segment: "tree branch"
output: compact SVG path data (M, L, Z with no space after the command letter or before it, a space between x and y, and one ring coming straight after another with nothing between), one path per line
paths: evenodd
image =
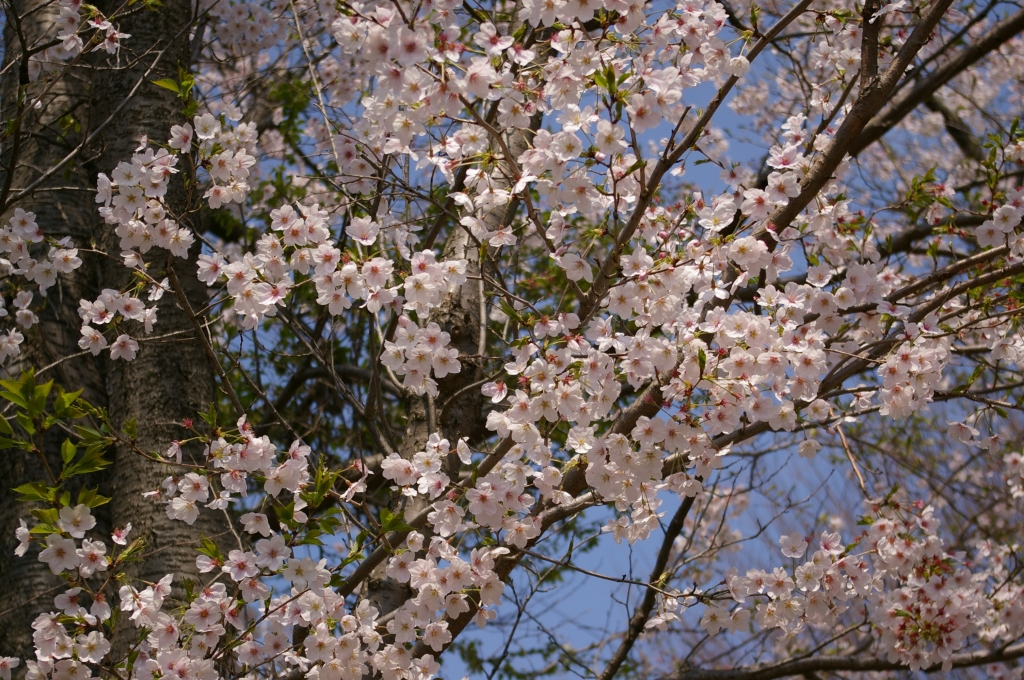
M628 628L622 641L598 680L611 680L626 660L638 637L644 630L657 600L658 591L654 586L648 585L641 604L630 619ZM687 516L694 503L694 497L687 497L680 505L667 528L656 562L649 579L650 585L660 581L668 561L675 539L681 532Z
M1000 46L1024 30L1024 9L996 24L987 34L972 42L949 61L924 78L910 90L896 98L893 102L869 121L849 149L850 155L855 156L883 136L918 106L956 76Z
M829 657L815 657L778 664L759 665L746 668L717 670L707 669L682 669L661 679L663 680L767 680L823 672L873 672L906 670L906 666L880 659L856 657L833 656ZM1024 656L1024 642L992 650L983 650L951 656L951 668L963 668L1013 660ZM944 670L942 663L921 670L926 673L936 673Z

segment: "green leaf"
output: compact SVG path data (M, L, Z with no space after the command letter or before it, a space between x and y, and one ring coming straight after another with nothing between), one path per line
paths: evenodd
M329 516L325 517L322 517L319 522L321 530L329 534L333 535L342 523L337 517Z
M183 99L187 99L195 83L195 79L193 75L183 68L179 66L178 71L179 81L180 83L179 94Z
M698 357L699 374L702 378L705 370L706 362L706 353L702 348L698 348Z
M103 434L96 430L88 427L79 426L75 428L77 433L86 443L97 441L103 439Z
M77 446L69 439L65 439L61 447L61 455L65 468L73 459L77 452Z
M313 485L311 491L307 492L303 496L311 509L317 508L323 501L326 496L333 488L337 479L341 471L329 471L325 465L321 464L316 471Z
M125 667L126 672L129 676L133 674L134 665L140 654L140 649L134 649L128 656ZM115 623L113 619L110 625L112 630L114 629Z
M136 421L134 417L133 417L124 422L124 431L130 438L134 440L137 435L137 425Z
M69 477L101 470L111 464L109 461L103 458L103 450L99 448L90 447L82 457L76 462L66 467L63 473L65 477Z
M54 401L54 410L57 415L64 416L79 397L83 391L82 389L72 392L66 392L60 389L58 395Z
M355 543L350 550L350 555L356 555L361 552L366 541L369 537L369 532L365 530L361 530L357 535Z
M985 364L978 364L973 371L966 383L955 386L951 393L960 394L966 392L977 379L983 374L986 369Z
M136 555L144 549L146 544L144 539L140 537L136 539L123 550L117 558L116 562L122 562L134 559Z
M53 508L38 509L38 508L30 511L33 516L40 520L40 522L47 523L53 525L59 525L59 514L57 510Z
M13 434L13 430L11 426L5 417L0 416L0 433L9 435Z
M381 527L384 532L414 531L414 527L404 522L404 512L399 512L398 514L394 514L386 508L381 510Z
M308 545L315 545L322 546L324 545L320 539L322 532L318 530L312 529L306 533L301 542L301 544Z
M162 79L151 81L153 84L164 89L180 94L180 89L178 83L172 79Z
M20 496L16 499L21 502L32 502L37 501L52 502L55 496L55 489L51 488L40 482L31 482L14 488L13 491Z
M98 488L90 489L84 486L79 492L77 500L77 504L84 504L90 508L95 508L106 504L112 499L98 494Z
M200 417L204 420L211 429L217 429L218 423L216 404L211 402L209 413L199 412Z
M45 410L47 398L55 382L51 380L46 383L34 387L29 406L30 412L34 415L41 413Z
M615 69L610 62L606 67L604 75L604 78L606 82L606 86L612 99L615 99L617 80L615 73Z
M0 398L7 400L22 408L29 409L28 401L19 395L11 391L0 391ZM9 381L1 381L4 382L11 382Z
M20 394L22 387L22 383L19 381L7 379L0 380L0 385L6 390L11 392Z
M200 536L201 546L196 550L200 553L209 557L214 560L223 561L221 555L219 548L215 542L204 536Z
M28 435L33 435L36 431L35 425L29 415L21 412L18 412L15 417L20 426L25 430Z

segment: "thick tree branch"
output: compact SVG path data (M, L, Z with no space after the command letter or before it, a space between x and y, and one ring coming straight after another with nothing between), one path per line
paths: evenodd
M617 266L619 255L623 247L632 237L655 197L664 176L694 144L712 119L739 79L736 75L729 77L712 99L700 117L681 142L665 150L647 178L645 190L641 193L628 221L619 232L614 246L604 259L587 297L580 302L579 317L584 323L593 315L607 292L610 280ZM811 5L811 0L801 0L774 25L754 46L747 54L748 61L752 62L785 28L799 17Z
M883 110L872 117L849 147L849 155L856 156L868 146L875 142L901 121L913 110L955 77L1024 30L1024 9L995 25L990 31L977 40L972 42L954 57L918 82L912 89L900 95ZM903 68L910 66L908 61Z
M767 219L767 223L776 234L787 228L806 206L812 202L831 179L835 170L847 154L858 144L866 125L883 106L910 64L929 39L932 31L951 4L953 0L940 0L931 7L929 12L916 27L885 72L872 80L868 87L863 87L857 99L827 148L814 162L801 183L800 194L772 212Z
M663 680L768 680L824 672L873 672L906 670L906 666L880 659L856 657L833 656L829 657L813 657L780 664L767 664L747 668L715 670L695 669L682 669L661 679ZM993 650L985 650L955 655L950 660L951 668L964 668L1009 661L1024 657L1024 642ZM926 673L935 673L943 671L943 666L939 664L921 670Z

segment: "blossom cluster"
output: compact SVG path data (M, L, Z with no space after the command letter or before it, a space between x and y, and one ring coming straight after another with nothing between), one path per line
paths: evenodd
M747 630L751 619L762 629L778 629L790 636L807 626L824 630L833 627L845 611L866 606L868 619L878 632L878 653L913 670L941 666L948 670L951 657L975 636L991 642L1016 639L1024 629L1024 610L1019 603L1019 586L1006 587L1000 576L1007 568L995 561L995 568L975 572L968 566L983 564L993 557L993 546L981 541L975 561L960 553L949 554L937 532L940 524L932 507L919 503L903 505L889 498L868 500L872 511L860 522L868 527L847 546L836 532L823 531L813 554L806 556L811 541L799 533L779 538L782 554L794 561L794 568L776 567L771 573L753 568L742 575L733 567L726 576L727 599L738 604L730 611L722 601L711 602L705 609L699 625L710 634Z
M103 541L91 538L97 522L86 505L61 507L59 523L37 557L55 574L63 574L72 587L54 598L54 611L39 615L33 624L36 659L28 661L29 678L60 677L89 672L89 664L102 664L111 648L103 632L116 606L137 628L149 631L139 646L132 676L139 679L170 673L200 680L217 679L214 653L221 641L239 636L238 661L251 668L272 662L329 680L359 678L372 670L388 678L430 679L440 668L430 653L413 659L408 643L420 641L438 653L451 639L444 617L470 611L469 593L475 593L476 621L482 626L495 615L488 607L499 604L504 585L494 572L496 558L508 553L508 548L475 548L462 558L449 537L461 526L445 532L442 521L434 522L436 534L429 539L414 530L387 564L387 575L418 593L384 622L378 622L379 611L363 598L351 610L333 586L333 572L321 561L296 553L297 532L276 533L263 513L253 511L240 517L246 532L256 536L254 551L204 552L195 561L200 574L226 574L226 583L214 579L199 589L179 614L163 606L171 592L172 574L147 587L120 586L116 603L107 602L100 579L108 577L135 544L110 556ZM300 527L308 521L298 494L309 486L308 448L295 442L279 464L275 448L264 438L257 438L241 421L236 444L219 438L206 448L214 467L225 470L216 480L194 472L166 479L161 489L169 517L193 524L201 503L212 509L224 508L231 493L244 493L247 474L258 473L269 496L286 489L296 494L292 518ZM33 536L23 521L17 554L24 555ZM433 441L429 449L435 461L447 453L447 442ZM131 525L115 532L111 540L120 547L127 544ZM475 498L471 507L482 517L486 516L477 506L494 505L486 498ZM508 489L496 474L490 478L493 490ZM275 592L281 579L291 585L286 592ZM385 643L382 632L386 627L394 642ZM8 670L20 660L3 659ZM167 455L181 455L177 443ZM218 480L223 491L213 494ZM261 624L254 631L254 615ZM302 644L293 646L297 634Z
M33 257L30 246L47 240L36 220L36 214L16 207L8 223L0 227L0 275L21 278L34 285L42 297L55 284L59 275L71 273L83 264L69 236L50 243L45 255ZM30 308L34 295L29 286L16 293L14 301L16 324L23 329L29 329L38 322L38 317ZM8 358L20 355L20 345L24 340L24 335L15 328L11 328L5 335L0 336L0 365ZM0 301L0 318L8 315L5 305Z
M34 49L27 55L28 77L32 81L57 73L66 63L84 53L101 49L108 54L115 55L119 52L122 40L132 36L121 32L114 22L120 11L106 18L94 5L83 8L82 0L61 0L54 6L58 13L54 20L56 41L42 49Z
M232 444L222 436L209 443L203 450L209 474L189 473L180 478L170 476L163 481L161 500L166 502L167 516L191 524L198 518L200 503L212 509L226 509L233 494L243 497L248 494L248 480L256 473L263 479L263 488L267 495L276 498L284 489L294 494L293 509L299 518L305 517L301 512L306 504L298 494L310 479L308 458L312 449L295 440L289 447L282 462L277 465L278 449L267 436L255 437L244 416L237 421L239 439ZM174 441L164 455L180 464L182 460L181 444ZM216 491L217 483L210 483L215 470L224 470L216 477L221 491Z
M452 0L407 7L401 3L212 3L216 61L240 64L209 74L212 93L267 65L271 51L306 59L317 105L294 141L283 107L259 123L243 120L237 104L217 104L171 129L166 144L141 147L96 183L98 210L155 304L171 287L152 278L144 257L157 247L196 266L225 322L248 332L268 328L300 290L337 321L362 317L380 335L379 354L366 360L409 395L439 398L439 381L461 373L464 362L438 312L463 286L479 286L504 304L482 321L504 322L498 368L476 387L489 399L485 430L509 444L500 461L477 478L469 442L432 433L420 452L385 457L380 475L426 509L424 520L387 559L386 574L413 594L393 612L381 613L367 598L348 605L336 586L342 571L303 553L300 530L276 529L258 507L240 517L256 548L201 554L196 568L221 579L203 586L181 616L164 610L171 580L119 590L119 609L147 634L134 667L135 676L215 680L215 649L231 646L248 670L275 664L324 680L380 675L425 680L439 671L433 653L413 658L414 642L439 655L453 639L448 623L473 609L479 626L493 618L504 587L495 562L532 545L543 534L545 511L575 503L606 504L615 512L602 531L633 545L656 532L667 500L703 498L732 451L727 441L748 431L794 433L799 456L814 457L822 427L873 411L898 420L920 412L948 386L957 343L976 339L1012 365L1024 359L1024 341L1009 312L982 310L962 291L951 296L917 287L915 272L879 249L893 228L849 199L849 160L840 161L796 218L777 226L771 217L802 196L808 175L837 138L849 109L831 98L854 91L864 25L839 11L817 12L807 22L812 111L824 117L821 125L787 107L770 140L763 181L727 162L722 135L688 118L695 87L736 82L750 68L750 35L729 42L729 11L716 1L682 0L652 14L632 0L524 0L516 18L532 27L531 42L506 21L483 21ZM778 629L787 635L831 625L859 603L866 603L882 655L916 669L946 662L972 638L1012 640L1023 632L1018 591L992 589L1005 548L982 545L978 558L995 565L984 579L943 546L930 510L876 500L864 533L849 546L827 531L805 562L810 540L784 536L783 555L802 564L725 576L732 612L705 593L663 597L649 626L666 626L701 595L704 630ZM86 505L64 507L39 559L75 583L36 624L31 680L87 677L110 649L100 628L111 608L88 583L114 566ZM268 436L257 436L242 417L237 436L208 441L202 467L168 478L152 495L172 519L194 524L203 508L220 511L261 485L267 498L290 492L291 521L305 526L312 450L297 440L282 454ZM24 331L39 323L31 307L82 261L68 239L48 243L33 214L19 209L0 231L0 267L32 283L14 296L15 322ZM141 301L142 285L80 301L81 350L132 361L143 350L131 331L153 332L158 308ZM1015 189L984 205L983 223L958 241L1016 267L1024 257L1024 189ZM726 188L717 193L681 188L676 202L652 198L656 171L692 130L689 146L721 168ZM184 204L243 217L252 248L199 246ZM333 186L280 192L266 179L263 158L285 158L287 140ZM524 302L529 286L496 274L523 259L564 278L566 305L552 292ZM471 238L465 256L440 255L420 239L439 214ZM65 60L82 51L80 6L63 1L61 44L42 54ZM892 3L875 14L886 47L906 42L904 19L924 8ZM949 180L926 182L923 220L939 225L956 196ZM643 393L658 409L623 426L623 401ZM980 447L977 417L950 427L951 439ZM25 335L14 327L0 338L0 362L17 355ZM112 53L123 36L108 22L91 22ZM758 105L757 85L739 92L736 109L780 109ZM1024 467L1013 454L1003 460L1014 495ZM565 491L568 475L581 470L587 496ZM1008 162L1024 158L1019 139L1002 151ZM387 187L401 174L408 185L397 201ZM472 532L488 541L467 550L460 539ZM610 233L615 238L607 255L592 246ZM181 443L173 442L165 457L181 464ZM505 219L505 211L521 204L528 216ZM358 482L338 502L351 503ZM844 374L857 361L871 367Z

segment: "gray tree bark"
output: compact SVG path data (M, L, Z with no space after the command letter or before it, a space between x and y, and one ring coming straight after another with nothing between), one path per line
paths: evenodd
M216 400L215 368L194 328L191 312L207 305L206 289L196 277L197 242L186 261L158 248L146 255L148 271L158 281L172 270L191 309L184 309L176 295L168 293L160 300L154 335L178 334L167 339L140 343L140 352L133 362L111 361L107 365L106 386L110 418L118 427L133 419L136 425L136 447L147 452L164 452L172 441L190 436L182 421L195 418ZM181 110L184 104L173 93L151 84L154 79L177 78L179 66L187 69L191 59L190 30L194 23L193 8L189 0L166 0L157 11L140 12L121 24L121 31L130 34L120 55L110 56L95 76L92 94L92 124L98 126L114 115L117 122L107 126L97 140L96 170L110 171L120 162L129 160L143 138L166 142L172 124L184 122ZM158 490L163 479L182 470L154 463L126 445L118 445L113 452L111 517L115 526L133 525L133 536L144 538L147 547L142 561L130 565L128 577L154 583L167 574L175 574L171 598L182 599L184 578L198 580L195 558L200 535L222 540L229 534L228 515L203 508L194 526L167 517L164 504L142 497L142 493ZM189 207L181 173L173 177L165 200L171 214L184 215ZM131 272L114 261L104 270L103 287L121 289L130 284ZM119 238L109 225L99 225L96 237L107 253L120 254ZM204 463L201 445L183 445L184 459ZM139 337L142 325L135 324Z
M4 142L4 185L12 196L53 167L84 139L91 138L78 156L40 186L37 192L9 206L32 210L48 236L70 235L81 249L92 244L108 256L84 256L84 266L51 288L35 335L26 335L21 362L8 368L11 374L33 365L38 369L77 352L80 322L77 312L79 299L95 299L103 288L122 289L131 282L131 273L120 263L119 237L99 217L92 199L97 171L109 173L120 161L129 161L141 138L165 141L172 124L182 122L182 102L150 81L177 76L179 67L189 68L192 7L186 0L168 0L157 10L139 10L119 24L121 31L130 34L118 55L90 54L51 85L42 109L24 116L17 145L11 138ZM142 340L138 357L131 363L90 356L62 362L54 371L57 381L70 390L86 387L83 396L95 405L108 408L112 423L122 428L130 419L136 423L136 448L148 452L163 452L172 441L189 436L181 421L207 409L216 398L213 366L194 330L192 319L174 294L166 294L158 304L158 321L153 334L170 338L146 342L139 323L127 326L129 333ZM132 538L142 536L147 544L141 561L129 565L129 578L151 582L175 573L173 598L183 596L183 578L197 579L194 548L201 535L222 537L228 534L227 516L204 508L195 526L168 519L163 503L141 497L144 492L157 490L165 477L176 472L170 466L155 464L126 444L108 453L113 462L104 478L87 480L112 498L95 533L110 546L109 528L133 524ZM29 509L15 502L8 489L23 482L46 479L40 463L16 452L0 452L0 469L6 489L0 495L0 613L0 655L31 657L31 621L39 612L52 610L53 588L61 584L31 552L23 558L13 557L15 527ZM32 46L53 36L46 33L58 12L57 4L39 0L20 0L7 8L4 67L19 60L22 40ZM185 261L157 248L146 256L150 274L159 281L171 267L192 310L206 306L205 289L195 276L198 245ZM30 95L46 86L7 76L0 86L4 119L17 115L19 86ZM187 197L179 174L166 197L172 212L185 214ZM122 649L136 633L122 628L114 647ZM202 463L201 447L185 447L185 456ZM70 112L75 123L65 135L60 127ZM31 22L14 21L13 13L31 16ZM118 3L108 2L99 9L112 12ZM17 65L6 73L19 74Z
M90 70L75 66L61 78L30 80L27 52L55 38L59 6L38 0L18 0L5 6L3 78L0 84L0 119L15 122L9 135L3 140L0 201L5 207L1 218L6 224L17 207L34 213L46 236L59 239L69 235L77 245L89 247L96 221L95 206L87 189L93 183L78 163L44 181L35 193L8 206L10 198L32 183L79 144L84 135L80 127L89 113ZM32 657L31 621L41 612L53 609L53 600L64 582L38 561L39 548L35 543L23 558L14 557L19 517L35 523L24 504L17 503L11 489L27 482L48 480L42 461L24 450L0 450L0 600L0 656ZM5 377L15 377L30 366L40 369L80 351L77 345L80 323L77 311L79 299L96 297L102 265L98 257L83 254L84 265L51 288L39 313L40 323L25 332L21 355L6 366ZM106 393L101 362L88 355L61 362L39 378L41 382L52 379L69 390L84 388L83 396L96 406L106 407ZM60 470L59 448L63 438L55 435L43 442L50 469ZM109 515L103 507L97 513L98 531L109 529ZM0 281L0 294L10 298L14 281ZM95 475L90 483L107 486ZM25 673L24 663L16 671Z

